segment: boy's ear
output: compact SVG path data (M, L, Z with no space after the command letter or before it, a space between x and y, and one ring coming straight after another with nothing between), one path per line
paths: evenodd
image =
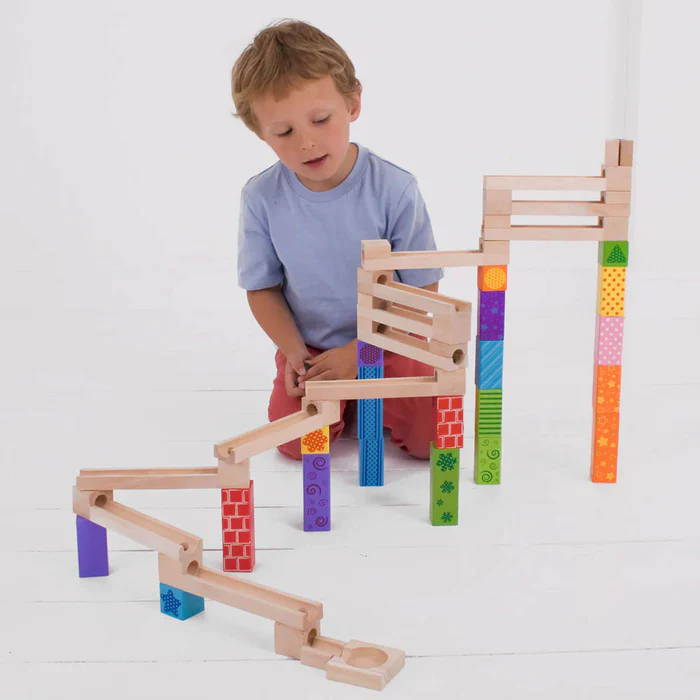
M361 97L362 87L360 83L356 91L352 96L348 98L348 107L350 114L350 121L354 121L359 117L361 110Z

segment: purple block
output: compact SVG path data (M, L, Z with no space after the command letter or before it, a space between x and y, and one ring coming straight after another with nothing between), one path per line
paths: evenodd
M373 367L383 365L383 349L377 347L369 343L358 340L357 349L357 355L358 367L364 367L368 366Z
M479 296L478 317L479 337L483 340L504 340L504 333L505 297L505 291L487 291L479 290Z
M79 572L79 577L88 577L107 576L109 572L106 529L78 515L76 515L76 522Z
M330 454L303 454L303 483L304 495L303 499L304 517L304 531L330 531Z

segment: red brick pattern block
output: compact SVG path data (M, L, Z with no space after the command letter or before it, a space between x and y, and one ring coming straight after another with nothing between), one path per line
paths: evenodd
M443 396L436 398L435 423L435 447L438 449L463 448L463 396Z
M249 572L253 570L255 565L254 510L254 502L253 479L248 488L239 488L221 489L222 521L223 570L227 572Z

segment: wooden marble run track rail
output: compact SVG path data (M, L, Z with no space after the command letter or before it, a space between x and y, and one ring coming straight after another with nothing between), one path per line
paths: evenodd
M298 412L214 445L217 465L186 468L118 469L82 469L74 487L73 507L76 514L80 576L108 575L106 528L111 528L158 552L162 612L184 620L202 610L205 596L275 621L275 650L325 670L328 678L379 690L403 667L405 655L400 650L354 640L346 643L320 635L321 603L275 590L202 566L202 539L114 501L113 490L218 488L221 492L224 571L252 571L255 562L253 485L249 459L283 443L300 438L303 463L305 531L330 529L330 425L340 420L340 400L357 399L359 407L360 485L383 486L382 400L390 397L433 397L435 420L431 454L430 518L433 525L457 525L459 451L463 444L463 399L471 324L471 303L394 281L395 270L443 267L478 267L479 296L476 337L474 475L476 483L499 483L501 462L503 345L507 275L511 241L598 241L599 270L595 354L591 480L614 483L617 473L622 331L631 181L632 141L608 140L600 177L492 176L484 177L484 211L479 250L392 252L387 240L363 241L358 276L358 380L309 381ZM420 361L434 370L430 376L384 378L382 353L386 350ZM599 201L578 201L515 199L514 192L532 190L600 192ZM595 216L597 224L567 225L514 225L512 216Z
M404 665L405 655L403 651L357 640L345 642L321 636L319 631L324 608L321 603L236 577L202 565L202 540L196 536L116 502L110 490L82 490L76 486L74 490L73 507L77 517L80 576L108 575L108 563L105 528L110 528L158 552L158 565L161 594L161 611L184 620L204 609L204 598L208 598L274 621L274 640L276 653L299 659L302 663L324 669L329 679L380 690ZM171 470L147 470L151 476L180 478ZM121 476L115 474L114 483L123 488L128 488ZM134 482L134 488L143 487L144 482ZM130 472L129 476L136 476L137 470L120 470Z

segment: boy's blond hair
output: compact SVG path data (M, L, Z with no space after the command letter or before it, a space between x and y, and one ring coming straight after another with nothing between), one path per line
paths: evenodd
M232 96L237 111L233 116L240 118L247 127L257 135L261 137L260 126L252 108L252 100L269 92L277 100L285 98L292 89L300 87L301 80L314 80L330 75L333 79L339 93L346 98L362 90L360 82L356 77L353 64L342 47L329 36L306 22L290 19L283 19L272 23L258 33L237 59L232 70Z

